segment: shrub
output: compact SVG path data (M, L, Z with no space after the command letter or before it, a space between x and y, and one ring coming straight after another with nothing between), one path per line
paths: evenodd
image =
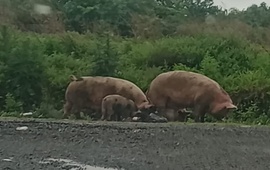
M7 116L9 112L16 115L20 112L34 111L36 117L60 117L63 108L65 91L67 86L70 81L68 77L72 74L77 76L98 75L120 77L131 81L138 85L143 91L146 91L151 81L160 73L171 70L187 70L201 73L217 81L230 95L239 108L231 117L232 121L268 124L270 115L269 107L270 105L270 78L269 74L270 70L270 60L268 51L260 45L247 41L240 37L222 37L215 34L188 36L183 36L144 40L140 39L124 39L120 37L110 36L103 36L91 34L81 35L74 33L67 33L55 36L49 35L38 35L30 33L24 33L2 27L0 34L0 85L1 89L0 96L0 107Z
M46 77L44 73L45 67L42 60L42 50L37 40L33 38L31 39L27 37L21 37L8 31L6 27L2 27L0 34L0 42L1 40L0 48L2 52L0 57L2 62L2 74L3 74L0 85L2 89L1 95L4 96L9 93L18 101L22 102L24 110L29 110L33 109L33 105L38 106L41 100L41 91L43 83L44 78ZM0 103L3 103L4 98Z

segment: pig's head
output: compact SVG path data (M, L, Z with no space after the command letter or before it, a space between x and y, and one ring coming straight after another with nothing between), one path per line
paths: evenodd
M149 115L152 113L157 114L157 108L153 105L148 102L145 102L143 103L137 107L137 111L133 114L133 117L141 117L139 118L143 121L149 119Z
M219 103L215 104L211 111L212 116L218 119L226 118L230 112L231 112L237 109L237 106L236 106L230 102L225 102L223 103Z
M138 110L139 110L144 113L150 114L151 113L155 113L156 114L157 113L157 109L154 105L149 103L150 102L146 102L144 103L139 106L138 105Z
M126 108L127 109L131 109L132 110L131 115L128 116L132 117L135 117L139 115L141 113L139 109L138 111L138 108L136 104L131 100L129 98L128 102L129 100L129 103Z

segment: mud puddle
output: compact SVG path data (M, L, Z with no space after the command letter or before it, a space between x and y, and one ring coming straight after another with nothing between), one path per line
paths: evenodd
M66 169L69 168L68 170L125 170L123 169L107 168L102 167L92 166L84 164L71 160L67 159L63 159L47 158L48 159L43 159L45 160L38 162L41 164L50 164L54 162L61 164L60 166Z

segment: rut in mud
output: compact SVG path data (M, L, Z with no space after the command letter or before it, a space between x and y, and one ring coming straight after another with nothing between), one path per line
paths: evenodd
M118 123L101 123L81 124L38 121L0 121L0 169L27 170L35 169L54 170L60 169L71 170L88 169L99 170L90 166L108 167L113 169L138 170L151 170L155 169L164 170L177 170L181 169L190 170L204 169L215 170L222 169L226 170L233 169L239 169L266 170L270 169L270 128L266 127L245 127L198 124L182 124ZM15 130L20 126L27 126L28 130Z

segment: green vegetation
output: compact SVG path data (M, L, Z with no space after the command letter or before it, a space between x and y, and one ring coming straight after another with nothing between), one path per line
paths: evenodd
M48 15L36 14L33 10L34 1L2 0L0 4L0 26L0 108L2 116L18 116L23 112L34 112L34 117L61 117L64 100L64 93L69 81L69 75L96 75L120 77L132 81L145 91L153 78L160 73L170 70L190 70L204 74L220 83L230 95L239 108L231 117L230 122L238 122L260 124L270 124L270 59L268 48L270 41L269 27L270 23L270 9L264 2L259 6L254 5L243 11L232 10L228 12L213 5L212 0L154 0L98 0L60 0L56 1L48 0L35 1L52 6L52 12Z

